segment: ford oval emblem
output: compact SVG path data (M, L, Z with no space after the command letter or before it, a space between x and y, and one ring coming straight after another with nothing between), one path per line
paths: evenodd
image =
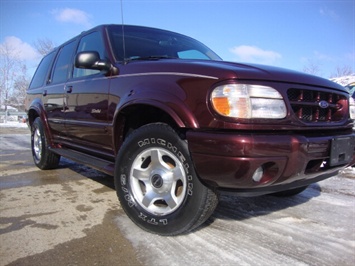
M327 102L323 100L324 101L320 101L319 104L319 106L324 109L329 107L329 106L328 102Z

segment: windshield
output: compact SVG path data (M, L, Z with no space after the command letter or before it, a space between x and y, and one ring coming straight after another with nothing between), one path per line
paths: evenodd
M125 49L123 49L123 42L122 25L113 25L108 27L108 31L109 37L114 54L117 61L144 60L152 60L168 58L191 59L222 60L213 51L201 43L189 37L175 33L167 31L152 28L133 26L124 26L124 33Z

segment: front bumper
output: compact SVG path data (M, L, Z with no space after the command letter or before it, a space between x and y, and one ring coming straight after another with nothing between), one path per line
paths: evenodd
M239 192L255 191L256 194L265 194L310 184L337 174L337 172L347 166L355 164L355 133L351 133L339 135L309 137L302 135L279 135L275 133L265 134L257 134L251 133L247 134L226 132L222 133L194 131L188 131L187 136L190 151L196 171L202 181L211 186L221 189L233 190ZM260 171L257 179L256 175L256 171ZM343 151L345 143L347 151ZM256 191L266 191L262 193Z

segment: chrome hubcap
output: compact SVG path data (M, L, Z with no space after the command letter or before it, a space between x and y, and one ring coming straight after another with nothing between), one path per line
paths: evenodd
M145 150L136 157L133 163L130 175L130 185L134 197L140 206L150 213L156 215L166 215L176 210L182 203L185 197L187 182L183 165L175 155L169 151L159 148L153 148Z
M42 152L42 141L41 137L40 130L37 128L34 133L33 138L33 148L34 154L36 158L37 161L41 160Z

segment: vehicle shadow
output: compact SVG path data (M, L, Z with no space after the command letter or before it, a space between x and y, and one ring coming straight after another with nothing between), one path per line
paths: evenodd
M207 222L196 230L198 230L213 223L215 219L230 220L235 220L240 221L252 218L266 215L292 207L306 203L313 198L318 197L321 193L321 188L318 183L310 185L306 190L299 194L291 197L278 197L270 195L267 195L255 197L243 197L227 194L220 194L219 203L216 209L210 218L206 221ZM87 166L78 164L68 159L62 158L60 168L68 168L77 173L96 182L97 182L110 189L115 190L114 179L113 177Z
M88 178L103 185L110 189L115 190L114 179L113 177L95 169L85 165L79 164L75 162L68 159L62 157L58 169L63 168L67 168L79 174L84 177Z
M213 223L213 219L236 220L243 220L261 216L306 203L313 198L318 197L321 193L321 187L316 183L309 186L306 190L299 194L291 197L278 197L270 195L267 195L255 197L242 197L230 195L221 195L219 203L215 211L211 217L210 223Z

